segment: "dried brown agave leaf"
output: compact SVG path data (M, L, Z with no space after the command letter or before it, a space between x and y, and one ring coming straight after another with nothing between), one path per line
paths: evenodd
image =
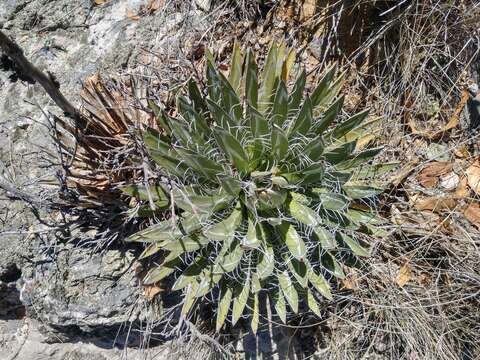
M118 202L119 196L112 196L116 185L128 180L133 181L139 174L132 169L130 162L124 155L135 145L130 133L132 129L150 127L158 129L152 113L147 108L142 99L147 99L146 90L132 78L127 79L113 78L105 81L96 73L85 81L81 94L82 101L81 114L75 126L64 119L58 119L61 136L56 137L60 148L70 164L67 174L67 185L77 190L86 204L90 198L93 207L100 204L99 199L104 199L109 202Z

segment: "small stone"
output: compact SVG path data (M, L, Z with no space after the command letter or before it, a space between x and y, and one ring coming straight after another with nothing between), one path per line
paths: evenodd
M456 189L459 183L460 179L458 175L453 172L452 172L440 178L440 186L446 190L450 191Z
M209 11L211 7L211 0L195 0L195 4L196 4L198 8L204 11Z
M451 153L448 147L445 145L433 143L428 146L425 156L430 160L442 161L446 161L450 160Z

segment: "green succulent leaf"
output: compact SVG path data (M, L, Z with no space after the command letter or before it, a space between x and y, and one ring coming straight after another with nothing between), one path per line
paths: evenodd
M347 210L346 215L354 222L358 224L362 224L381 225L383 224L387 221L369 212L365 211L357 210L351 208Z
M354 170L353 174L353 178L358 179L368 178L375 177L379 177L391 171L399 166L400 162L390 162L392 163L375 164L363 166L358 168Z
M183 159L183 161L197 173L207 179L214 180L216 179L217 175L224 173L224 168L217 162L210 159L204 156L191 151L185 149L177 148L176 151L179 156Z
M354 199L360 199L377 196L379 194L383 192L383 189L378 188L364 185L343 185L342 188L345 193L349 198Z
M236 40L233 47L233 52L232 57L229 76L229 81L232 87L235 91L238 96L240 96L240 90L242 71L242 57L239 43Z
M290 74L294 64L296 57L296 53L294 49L291 49L288 53L284 62L283 62L281 74L281 80L285 82L286 83L290 77Z
M235 325L242 315L248 300L250 292L250 279L248 275L247 278L243 285L237 284L237 290L236 295L233 301L232 318L232 325Z
M313 92L311 96L312 104L313 108L316 108L321 102L323 98L327 95L329 87L334 77L336 71L336 67L334 66L327 70L327 71L323 78L322 78Z
M241 184L240 180L228 175L222 175L218 177L218 180L220 184L222 189L229 195L233 197L237 197L241 190Z
M334 299L331 293L330 286L329 284L321 274L316 274L314 270L311 268L309 268L308 275L308 279L309 281L318 292L323 296L330 300Z
M275 262L274 253L273 247L268 243L264 243L264 247L262 249L259 253L259 260L257 266L257 275L260 280L268 278L272 273L274 269Z
M217 263L214 269L214 273L227 273L232 271L236 268L239 263L241 259L243 254L243 250L239 241L237 239L234 243L228 247L230 247L227 253ZM228 246L228 244L224 244L224 246Z
M281 128L286 120L288 111L288 94L286 86L284 82L280 81L276 90L274 102L272 111L272 115L271 115L273 123L274 124Z
M220 297L216 321L216 332L218 333L222 327L225 321L228 314L232 299L232 289L224 282L222 282L221 287Z
M204 214L209 215L216 211L224 210L231 202L233 198L227 193L221 193L213 195L198 195L194 192L186 188L182 189L176 188L171 191L171 193L174 200L174 205L192 214L194 214L198 217L199 221L205 221Z
M242 245L247 248L258 248L261 244L262 243L261 236L259 230L257 233L257 227L258 227L262 226L259 224L255 224L252 219L248 218L248 228L244 241Z
M155 268L148 272L143 281L144 285L148 285L156 283L165 278L171 274L181 265L181 261L178 259L173 260L173 261L165 263L160 266Z
M231 117L228 111L223 108L213 101L207 98L207 105L214 121L216 125L223 129L227 131L231 128L235 127L236 125L234 121Z
M339 114L344 102L344 96L340 96L335 102L331 104L329 108L326 110L321 119L316 125L315 130L318 135L322 135L325 130L333 123L335 119L338 115Z
M344 271L343 271L342 267L336 259L335 256L328 252L324 252L321 257L321 263L324 268L330 273L336 277L340 279L344 279L345 277Z
M281 188L286 188L290 187L290 185L286 179L284 177L280 176L272 176L271 179L272 185L275 185Z
M192 94L190 96L193 102L193 106L189 104L185 98L180 96L177 101L177 106L180 112L187 123L191 123L195 132L192 137L192 139L197 145L203 147L207 147L202 136L209 135L210 133L210 129L206 120L203 114L207 110L207 106L203 99L195 100L196 98L202 96L199 92L198 88L194 82L192 86L192 80L189 83L189 90ZM187 139L190 137L188 133Z
M335 249L337 244L336 243L334 235L322 226L316 226L315 228L314 226L314 231L317 236L322 247L322 248L326 250Z
M177 176L181 176L186 173L188 169L187 165L180 160L174 157L164 155L159 152L154 150L150 150L149 153L152 158L157 164L161 169L165 170L169 174Z
M209 99L214 102L216 103L220 101L221 93L221 89L220 80L218 74L218 73L215 69L213 64L211 61L207 61L207 82Z
M179 250L181 251L170 251L166 258L165 258L164 262L170 262L178 258L185 253L184 252L184 251Z
M220 73L219 75L220 81L222 85L222 94L223 104L222 108L227 109L231 117L237 125L239 124L243 113L243 109L241 105L240 100L235 91L227 79Z
M217 130L217 133L222 142L223 146L232 162L239 171L244 174L249 172L249 159L242 146L235 137L228 132L227 131Z
M302 99L304 90L305 89L306 79L306 71L303 69L298 77L296 81L292 92L289 99L288 107L289 111L293 111L297 109L298 109Z
M257 71L257 67L253 53L249 49L246 56L245 87L245 98L247 102L252 108L257 109L258 107L258 84Z
M168 240L173 240L182 235L180 231L175 232L174 230L172 233L172 220L164 220L164 221L149 227L136 233L124 240L127 242L141 242L150 243L163 241Z
M162 249L161 243L152 243L154 244L150 244L140 255L139 259L141 260L156 254L157 253Z
M299 297L307 307L301 308L321 316L320 297L333 299L330 284L344 278L343 266L352 266L371 251L363 243L370 243L369 236L387 236L386 220L378 217L370 207L371 201L355 201L378 195L386 182L376 178L393 169L396 164L375 164L375 157L382 149L368 147L379 131L379 118L368 119L368 111L363 111L344 120L342 109L345 97L338 94L345 79L331 66L309 95L305 95L307 72L297 66L293 87L289 93L296 55L295 49L288 49L285 42L271 44L260 76L253 52L248 50L243 58L239 43L234 42L229 75L216 69L214 56L206 49L206 67L207 89L192 77L185 88L179 88L175 109L164 111L167 107L149 100L149 106L157 119L157 130L148 128L142 135L150 159L156 162L159 173L152 178L162 179L159 185L129 185L123 188L123 193L136 197L140 202L136 216L158 217L164 220L129 237L127 241L141 242L147 245L141 257L156 255L152 260L163 259L161 265L150 269L144 281L154 283L171 277L174 281L172 289L183 293L182 316L188 316L197 302L218 295L216 323L217 332L222 331L228 319L234 325L243 317L249 316L253 333L257 331L260 321L259 302L266 295L283 323L287 323L287 304L295 312L299 311Z
M336 193L329 192L327 191L328 192L323 192L318 194L321 204L325 209L332 210L342 210L346 208L348 206L349 202L348 198L343 195Z
M174 252L189 252L197 250L209 243L209 239L202 236L188 236L180 239L177 239L171 242L157 243L162 249Z
M316 109L321 109L329 105L338 95L343 85L344 81L344 73L341 73L336 79L328 88L323 97L321 97L316 106Z
M291 274L294 276L297 281L303 288L307 287L308 283L307 265L304 261L300 261L296 259L289 259L291 260L286 259L286 262Z
M298 293L295 288L294 284L290 278L286 270L282 272L277 272L277 275L280 287L288 303L294 312L297 313L298 311Z
M206 270L200 274L198 281L199 281L198 286L198 288L195 295L196 298L202 297L209 293L218 283L221 279L223 275L223 274L218 273L214 273L210 270Z
M253 293L257 293L261 291L262 287L261 282L257 274L253 273L255 274L252 274L251 285L251 292Z
M352 141L341 145L335 148L331 149L329 149L329 151L324 154L324 156L329 163L333 164L337 164L348 159L355 149L356 145L356 141Z
M261 191L258 195L258 199L261 204L261 209L270 209L275 208L281 205L286 201L287 195L286 191L282 189L266 189Z
M289 194L293 200L301 204L305 205L309 205L311 201L311 199L309 196L295 192L291 191Z
M201 273L208 263L208 258L203 254L199 254L196 258L192 264L185 269L181 276L177 279L172 287L173 292L184 288L194 281Z
M321 314L320 309L317 302L310 289L307 289L307 304L308 306L312 311L315 314L319 317L321 317Z
M279 128L275 126L272 130L271 134L272 154L274 158L278 161L280 161L284 158L288 151L288 140L286 136L283 131Z
M179 144L185 148L191 149L195 138L195 136L192 136L183 122L184 121L174 120L173 119L169 121L169 124L173 135L176 140L177 140Z
M323 153L324 149L324 144L322 136L318 136L312 140L307 144L303 150L303 153L310 158L314 162L318 161Z
M298 233L294 226L290 224L283 225L286 227L286 230L283 230L284 232L285 243L290 251L293 257L299 260L303 260L306 254L306 249L305 244L301 237Z
M313 116L312 111L312 103L309 97L307 97L304 102L302 107L290 130L289 130L288 134L290 138L298 134L302 135L306 135L309 130L310 130Z
M284 65L285 55L287 50L285 41L283 40L278 44L277 49L276 70L276 71L275 75L276 79L281 77L283 65Z
M238 203L236 207L228 217L205 230L204 229L204 234L208 239L218 241L229 241L233 239L236 230L239 226L242 220L242 212Z
M347 244L354 254L361 257L366 257L370 256L370 251L361 246L359 242L355 239L343 233L338 233L337 231L337 238L341 239L345 244Z
M255 335L257 333L259 322L259 300L258 293L254 291L253 296L253 303L252 312L251 325L252 331Z
M287 314L285 298L282 291L280 290L273 290L272 293L272 298L275 310L284 324L286 324L286 312Z
M162 109L152 100L148 99L148 105L149 107L152 111L153 112L159 126L159 127L167 133L169 136L171 132L169 127L167 123L167 117L164 113Z
M332 171L332 169L327 169L329 170L325 172L325 176L324 177L326 182L329 183L333 183L338 185L342 185L346 183L352 178L352 174L351 172L341 171Z
M353 168L358 167L374 158L377 154L381 152L383 148L379 147L380 148L369 149L356 154L350 159L336 165L336 168L340 170L350 169Z
M298 221L306 225L316 226L319 222L317 213L316 212L300 202L295 200L292 200L289 205L290 215Z
M365 110L361 112L354 115L340 124L336 127L334 128L331 136L333 139L337 139L343 136L361 124L367 117L369 113L369 110Z
M197 292L198 287L198 283L195 281L191 283L188 286L185 297L184 296L183 305L181 311L182 316L187 316L190 310L195 302L196 298L195 296Z
M191 80L188 82L188 86L189 96L193 104L194 111L195 110L198 114L202 114L208 110L206 103L200 90L197 85L193 79L189 79Z
M325 173L325 169L322 163L314 163L309 166L301 171L302 176L303 174L302 184L312 184L321 182L323 180Z
M278 53L278 49L276 44L272 41L265 63L263 72L262 81L259 92L259 99L258 108L260 112L265 113L271 106L271 100L274 89L276 77L276 68Z

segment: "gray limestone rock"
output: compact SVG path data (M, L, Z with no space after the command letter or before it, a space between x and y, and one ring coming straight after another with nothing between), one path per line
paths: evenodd
M124 346L139 347L142 339L138 330L147 320L156 319L142 301L133 266L134 252L115 243L113 248L98 251L57 240L49 229L57 224L58 214L42 207L32 212L32 206L0 188L0 360L14 358L23 360L38 359L119 359ZM177 56L179 48L198 32L206 29L208 25L202 12L194 8L187 12L172 10L144 15L139 19L133 19L127 14L138 11L149 0L112 0L96 7L91 0L0 0L0 25L6 33L14 38L24 51L27 58L40 69L51 71L60 82L62 92L73 104L78 104L82 82L96 71L109 72L133 71L148 49L160 56ZM22 193L41 201L55 195L56 188L45 184L56 184L57 168L52 168L45 158L45 149L55 151L46 126L45 114L59 112L38 84L32 85L18 81L8 72L0 71L0 181L12 185ZM143 352L130 348L128 359L145 358ZM156 359L163 359L160 351Z

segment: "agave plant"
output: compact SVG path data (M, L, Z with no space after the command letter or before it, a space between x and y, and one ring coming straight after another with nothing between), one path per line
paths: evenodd
M134 187L140 198L153 200L160 207L168 208L169 218L132 236L128 240L149 243L143 257L163 251L166 259L144 278L146 284L157 282L169 276L173 277L173 290L182 290L184 295L182 314L187 315L199 299L218 296L217 331L221 329L231 309L231 324L235 324L241 317L250 318L252 330L256 331L259 321L259 292L266 290L282 322L286 322L287 306L296 313L302 300L314 314L320 314L319 297L332 298L329 280L344 277L344 260L369 256L369 250L359 237L381 231L382 220L369 211L362 199L377 196L383 189L372 185L372 176L392 169L392 164L373 165L370 161L381 149L358 150L357 142L368 134L374 121L367 121L368 111L361 112L339 123L338 118L345 97L338 95L342 85L342 76L335 76L335 69L330 69L311 94L304 97L306 73L301 70L289 93L287 84L295 58L294 50L287 51L285 44L271 45L260 79L257 73L257 66L251 50L243 58L239 46L235 44L229 77L216 70L211 56L207 66L208 87L205 96L194 81L189 81L187 95L178 97L176 112L169 114L151 103L164 132L148 131L143 138L152 158L163 173L169 176L169 183L149 188Z

